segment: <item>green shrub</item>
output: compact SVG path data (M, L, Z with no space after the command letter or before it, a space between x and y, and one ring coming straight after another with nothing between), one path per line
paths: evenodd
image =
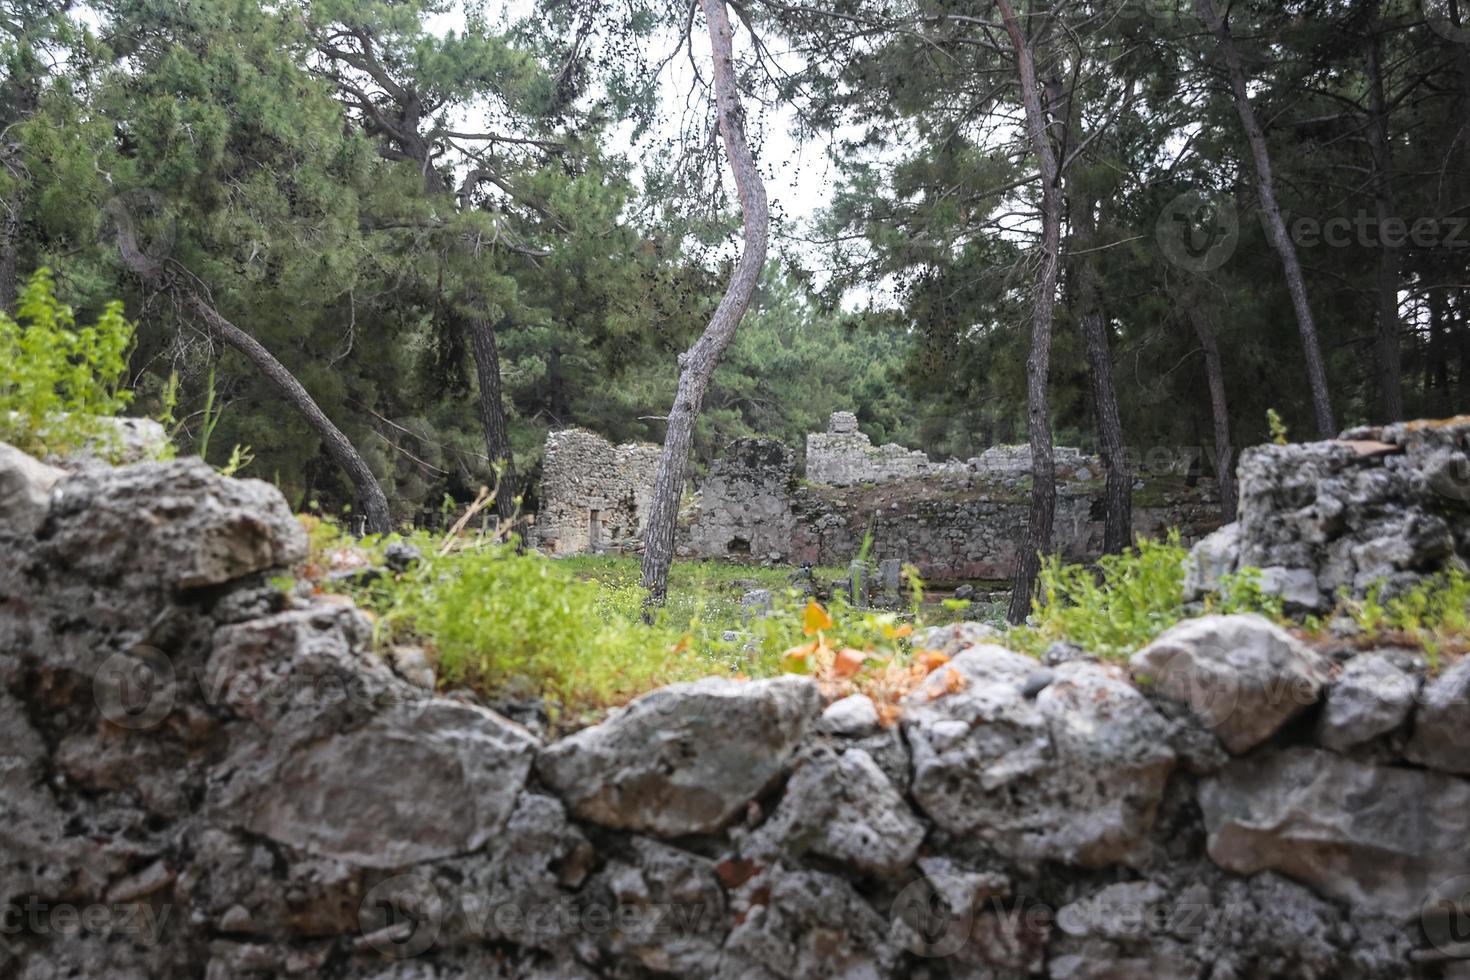
M110 303L93 326L78 327L72 309L56 299L49 270L40 269L30 279L20 292L16 318L0 313L0 431L0 439L36 456L60 454L97 442L108 432L97 419L119 414L131 400L131 392L120 386L134 329L123 316L121 302ZM101 455L107 455L107 446L100 445Z
M1049 556L1041 569L1031 625L1010 632L1010 642L1022 649L1037 654L1053 641L1067 640L1102 658L1124 658L1184 616L1183 591L1184 560L1188 552L1180 544L1178 531L1172 531L1164 542L1141 539L1131 551L1101 557L1095 566L1062 564L1056 555Z
M1470 635L1470 575L1459 569L1450 569L1425 578L1412 588L1393 598L1383 600L1384 582L1374 583L1362 599L1352 599L1344 593L1340 598L1340 606L1366 634L1373 635L1384 633L1403 633L1422 646L1436 668L1440 651L1447 646L1465 647Z

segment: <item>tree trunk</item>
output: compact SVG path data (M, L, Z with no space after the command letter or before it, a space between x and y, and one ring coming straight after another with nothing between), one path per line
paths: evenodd
M1383 81L1381 24L1378 15L1378 4L1375 0L1366 53L1370 117L1367 132L1373 166L1374 201L1379 233L1378 250L1376 330L1377 361L1375 365L1383 402L1384 422L1402 421L1404 413L1401 379L1398 296L1399 290L1398 249L1388 245L1383 232L1385 222L1396 214L1393 190L1393 161Z
M1230 440L1230 429L1226 391L1221 359L1215 334L1203 313L1195 303L1186 301L1185 312L1203 349L1207 384L1210 398L1215 448L1215 465L1223 519L1228 524L1236 519L1236 496L1233 451Z
M209 329L245 356L282 394L318 435L333 460L347 472L357 489L359 507L365 518L366 533L385 534L392 529L387 499L376 478L351 442L322 411L308 392L283 364L252 336L234 324L196 293L186 287L181 289L183 304L208 325Z
M171 288L186 307L226 342L243 354L268 380L272 382L319 436L333 460L346 471L357 489L357 505L364 516L366 533L386 534L391 530L391 518L386 496L374 475L352 443L321 410L309 393L281 362L251 335L234 324L191 288L167 283L160 264L139 247L136 230L126 208L119 207L110 211L117 222L119 248L126 266L143 281L161 288Z
M1225 60L1237 110L1253 157L1257 178L1257 193L1273 246L1280 257L1303 343L1309 385L1317 428L1322 438L1331 438L1336 434L1324 364L1315 323L1308 300L1304 277L1295 247L1289 236L1274 191L1274 180L1265 134L1256 117L1250 101L1246 75L1227 22L1215 11L1212 0L1195 0L1197 12L1216 36L1219 49Z
M504 408L500 360L494 325L483 315L477 314L470 317L470 329L479 390L478 409L485 436L487 456L495 471L496 481L495 510L501 521L512 521L516 507L517 480L513 455L509 440L507 419Z
M646 521L641 579L650 606L662 603L666 597L668 572L672 561L678 508L683 489L694 426L709 382L753 296L766 257L769 219L766 191L745 138L732 54L732 32L725 0L702 0L710 37L719 128L742 207L745 245L724 295L702 335L688 351L680 355L678 383Z
M22 220L24 195L18 187L0 207L4 209L0 217L0 312L14 313L18 290L18 256L21 244ZM5 164L13 179L19 179L20 174L6 160Z
M1040 165L1042 192L1042 235L1040 265L1033 293L1031 346L1027 361L1027 422L1032 461L1032 496L1026 536L1018 557L1007 617L1012 624L1022 623L1030 611L1033 592L1043 553L1050 552L1054 518L1056 490L1054 457L1049 420L1048 385L1050 350L1060 255L1061 197L1058 182L1058 164L1048 136L1046 117L1041 102L1032 50L1021 30L1010 0L997 0L1006 30L1015 52L1029 136Z
M1077 254L1073 257L1081 324L1086 343L1092 393L1097 422L1099 449L1106 475L1104 553L1118 553L1128 547L1132 541L1131 499L1132 477L1128 470L1110 355L1107 320L1101 304L1098 272L1092 248L1096 247L1096 225L1092 200L1080 200L1074 209L1073 224Z

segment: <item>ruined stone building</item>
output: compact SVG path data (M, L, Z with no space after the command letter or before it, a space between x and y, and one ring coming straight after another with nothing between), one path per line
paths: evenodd
M833 413L827 432L808 435L804 479L791 448L771 439L738 439L726 448L700 484L691 516L681 523L677 543L681 557L769 560L794 564L843 565L856 555L871 534L870 558L911 561L930 582L1009 579L1024 540L1030 500L1030 454L1026 446L998 446L968 460L931 461L925 453L895 445L873 446L850 412ZM632 550L641 542L641 520L657 464L657 447L614 446L588 432L554 432L547 441L539 538L543 550L560 555L589 551ZM1058 487L1054 546L1066 561L1084 561L1101 555L1103 536L1103 474L1099 462L1073 448L1056 448ZM1157 538L1176 526L1189 544L1221 524L1215 482L1154 474L1136 484L1133 517L1134 533ZM618 537L611 535L610 514L617 514ZM587 529L602 524L595 541Z
M547 439L538 513L535 526L535 543L544 553L559 555L628 551L640 538L661 453L658 446L629 443L617 446L587 430L571 429L551 432Z

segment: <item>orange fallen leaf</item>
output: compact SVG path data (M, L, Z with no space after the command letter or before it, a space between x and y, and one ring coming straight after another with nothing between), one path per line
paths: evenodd
M727 858L716 865L716 875L725 889L730 890L737 888L755 875L761 869L753 862L745 859Z
M867 657L867 652L849 647L845 647L837 652L835 661L833 665L833 673L840 678L852 677L861 669Z
M885 728L892 727L897 721L901 714L901 710L897 705L889 704L882 704L878 706L878 712L880 725Z
M893 632L894 638L902 638L913 634L913 625L910 623L904 623L897 627Z
M930 673L949 662L951 658L947 655L937 650L921 650L916 656L915 661L923 670L925 674Z
M803 615L803 630L806 635L812 635L833 626L833 621L827 611L814 599L809 599Z

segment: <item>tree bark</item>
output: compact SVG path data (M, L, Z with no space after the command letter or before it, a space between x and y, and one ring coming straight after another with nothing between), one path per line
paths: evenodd
M504 406L500 361L494 325L485 316L476 314L470 318L470 329L479 390L478 407L486 442L487 457L496 471L495 511L502 521L511 521L515 515L516 475Z
M641 579L649 606L662 604L667 594L667 578L672 559L678 507L684 484L694 426L710 380L721 357L728 347L753 296L766 258L769 220L766 192L745 137L732 53L732 32L725 0L702 0L711 44L717 115L726 153L742 208L745 244L727 288L706 329L692 347L680 356L678 382L645 526Z
M1049 416L1048 383L1052 330L1060 257L1061 197L1058 182L1058 163L1048 135L1048 127L1040 96L1032 49L1021 30L1010 0L997 1L1016 58L1028 133L1039 162L1042 190L1042 234L1040 264L1033 292L1031 346L1027 361L1027 426L1032 459L1032 499L1026 535L1018 559L1007 616L1012 625L1023 622L1030 611L1031 599L1043 554L1051 550L1056 491L1054 458Z
M1250 100L1246 75L1227 22L1215 9L1212 0L1195 0L1196 10L1216 37L1219 50L1225 60L1236 107L1253 157L1257 180L1257 193L1273 246L1280 258L1303 344L1309 385L1317 428L1322 438L1332 438L1336 433L1322 354L1314 318L1309 304L1304 277L1295 247L1289 236L1274 190L1274 179L1265 134L1256 117Z
M210 330L241 353L273 384L319 436L332 459L347 472L357 489L358 505L365 518L365 532L372 534L385 534L391 530L391 519L386 497L376 478L352 443L323 412L308 392L283 364L252 336L237 326L191 289L180 287L181 297L186 307L207 324Z
M1385 222L1396 214L1393 186L1393 161L1383 80L1381 23L1378 15L1379 3L1375 0L1366 47L1367 78L1369 85L1369 123L1367 131L1373 166L1374 201L1379 234L1378 251L1376 322L1377 371L1385 418L1390 423L1404 418L1399 334L1400 326L1398 303L1399 283L1399 250L1388 245L1383 232Z
M1113 376L1108 336L1107 318L1101 304L1099 278L1094 255L1090 250L1096 246L1096 225L1092 200L1075 201L1072 221L1077 254L1073 258L1081 325L1085 340L1090 371L1090 381L1097 423L1099 449L1106 475L1105 494L1104 553L1118 553L1129 547L1132 539L1131 501L1132 477L1128 470L1121 422Z
M21 230L22 195L16 192L3 204L4 214L0 216L0 312L14 313L18 290L18 258Z
M1235 521L1237 509L1233 451L1230 440L1230 429L1226 391L1221 359L1215 334L1203 313L1195 303L1186 300L1185 313L1203 349L1207 384L1210 398L1215 448L1215 465L1223 519L1227 523Z

